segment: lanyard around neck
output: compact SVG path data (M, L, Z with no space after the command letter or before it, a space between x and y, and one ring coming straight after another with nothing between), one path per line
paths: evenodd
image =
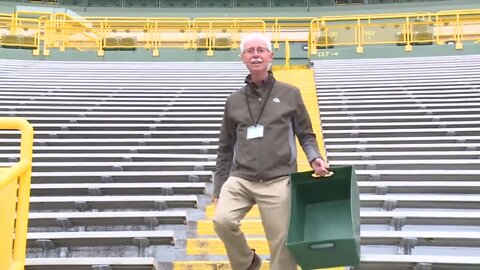
M263 102L260 112L256 121L254 121L253 113L252 113L248 98L248 90L250 86L247 83L245 94L247 106L251 119L251 120L254 124L254 126L257 126L259 122L261 115L262 115L268 99L270 95L272 90L275 83L273 80L268 90L267 95ZM253 89L252 90L253 92Z

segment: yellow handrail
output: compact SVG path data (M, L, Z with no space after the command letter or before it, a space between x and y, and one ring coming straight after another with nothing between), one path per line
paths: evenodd
M34 25L35 19L18 18L17 14L12 17L0 17L0 29L7 29L9 33L17 33L30 35L29 44L5 44L7 39L2 39L3 45L36 48L33 54L38 54L40 44L43 44L43 55L49 55L49 48L57 48L61 51L70 48L81 50L97 50L99 56L104 55L104 50L113 49L130 49L143 48L151 51L157 57L161 48L205 49L208 55L212 55L214 49L236 49L243 33L254 31L263 32L270 36L275 49L279 49L279 44L286 41L308 43L309 54L316 54L318 49L340 46L355 46L358 53L362 53L367 45L403 45L407 51L412 50L413 46L421 44L434 44L455 43L457 49L462 49L465 41L477 42L480 38L480 8L471 10L447 10L434 13L424 12L412 13L368 14L340 16L308 17L244 17L238 18L220 17L180 18L132 17L72 17L67 14L56 13L49 16L42 12L33 13L31 17L38 18L38 25ZM21 13L22 17L28 17L27 14ZM30 33L25 33L25 29L30 29ZM31 34L35 30L35 37Z
M362 53L365 45L386 45L393 44L405 46L405 51L412 51L413 45L426 44L441 44L454 42L457 49L463 49L463 42L468 41L474 42L480 38L480 10L441 11L436 13L409 13L387 14L379 14L344 16L327 16L312 20L310 24L309 45L309 54L317 54L317 49L322 48L330 48L336 46L357 46L357 52Z
M23 270L25 263L26 244L29 206L33 143L33 128L26 120L19 118L14 118L0 117L0 129L13 129L21 131L20 160L14 165L0 171L0 211L0 215L2 219L0 223L0 269L11 270Z

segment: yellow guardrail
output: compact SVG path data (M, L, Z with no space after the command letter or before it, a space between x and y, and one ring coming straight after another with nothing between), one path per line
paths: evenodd
M30 124L26 120L18 118L10 118L0 117L0 129L18 130L21 132L20 159L16 164L8 168L2 168L0 171L0 212L1 219L0 226L0 269L11 270L23 270L25 262L26 243L29 206L33 143L33 130Z
M35 56L40 54L41 25L40 19L30 19L24 18L6 17L0 16L0 29L4 29L3 33L0 40L0 44L2 47L19 48L32 49Z
M455 43L457 49L463 49L463 43L469 41L478 43L480 39L480 8L471 10L454 10L431 13L426 12L358 15L313 17L267 17L221 18L217 17L193 18L103 17L72 17L66 13L30 12L16 13L12 16L0 16L0 30L3 30L2 46L33 48L35 54L39 54L40 45L42 45L43 55L49 55L50 49L57 48L61 51L70 48L81 50L96 50L101 57L106 50L125 50L141 48L151 50L153 55L158 56L161 48L176 48L206 50L207 55L213 55L214 50L237 49L243 34L254 31L267 33L271 38L275 49L287 41L308 43L308 54L317 54L319 49L343 46L355 46L358 53L362 53L365 46L376 45L391 45L404 46L406 51L411 51L414 45Z
M262 19L242 18L196 18L192 21L193 45L194 49L207 49L207 55L212 56L214 49L230 49L239 47L241 39L241 34L248 32L259 32L266 33L266 24Z
M457 49L462 49L464 41L477 41L480 37L480 10L457 10L455 11L442 11L435 13L415 13L381 14L353 16L328 16L312 20L311 23L309 41L309 54L317 54L317 49L329 48L339 46L357 46L357 52L362 53L365 46L372 45L392 45L405 46L405 51L412 51L413 45L455 43Z

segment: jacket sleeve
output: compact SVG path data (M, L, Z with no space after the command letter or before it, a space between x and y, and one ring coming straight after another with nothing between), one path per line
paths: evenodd
M293 125L294 131L307 157L309 164L316 158L321 158L321 156L315 134L313 130L310 118L308 112L306 108L299 90L295 87L295 95L296 109L296 114L293 120Z
M234 147L236 140L236 127L232 120L229 117L229 98L226 103L224 111L220 134L218 148L217 152L216 167L216 172L214 178L214 190L213 195L216 199L219 197L221 188L226 181L229 176L233 160L234 152Z

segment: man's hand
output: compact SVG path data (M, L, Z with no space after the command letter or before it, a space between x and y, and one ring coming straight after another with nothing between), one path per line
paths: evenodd
M219 198L214 197L212 200L212 204L214 205L215 208L217 206L218 200Z
M320 176L325 176L328 172L329 164L324 161L320 158L316 158L311 162L311 166L316 174Z

